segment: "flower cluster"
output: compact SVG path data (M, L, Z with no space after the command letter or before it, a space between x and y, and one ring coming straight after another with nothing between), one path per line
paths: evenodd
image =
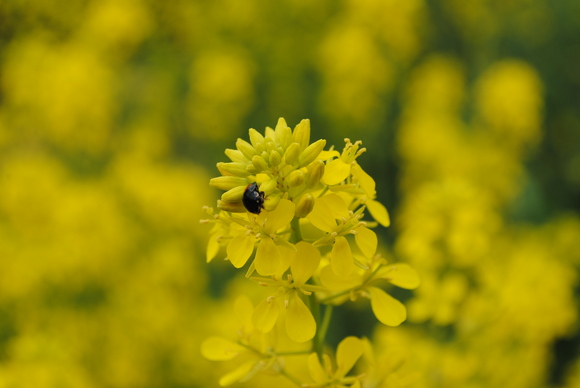
M246 277L269 290L255 307L244 309L252 315L239 320L250 322L239 334L237 342L214 338L208 339L203 345L203 352L207 358L216 360L238 358L247 360L220 381L222 385L247 379L261 369L283 374L283 363L278 360L279 352L274 345L264 347L250 344L247 335L248 326L261 345L280 326L284 336L294 343L302 344L312 341L312 346L303 352L313 352L308 362L315 383L306 386L325 386L331 379L338 386L359 386L359 377L344 377L362 353L362 340L349 336L337 350L337 360L346 357L346 349L355 348L361 351L349 350L349 361L333 372L326 372L318 358L329 365L322 347L333 306L355 300L360 297L369 299L372 310L379 321L386 325L397 326L406 319L406 310L403 304L382 289L381 285L390 283L411 290L420 284L416 272L406 264L390 264L377 252L378 240L373 228L379 225L388 226L390 222L387 210L376 198L375 182L356 161L366 150L359 141L353 142L346 138L342 152L333 149L325 150L326 140L310 141L310 121L304 119L292 130L281 117L274 129L267 127L264 136L254 129L249 130L249 142L238 138L235 149L225 150L230 162L217 164L221 176L211 179L210 186L224 191L216 209L205 207L210 218L201 221L212 225L207 251L208 263L225 250L226 257L236 269L247 265ZM321 321L317 317L320 305L324 305L325 316ZM367 208L374 220L364 220ZM249 348L253 357L247 358Z

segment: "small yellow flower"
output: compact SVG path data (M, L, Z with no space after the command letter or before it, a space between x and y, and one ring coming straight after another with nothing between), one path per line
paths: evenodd
M343 199L338 194L329 194L315 200L314 208L307 218L314 226L327 233L313 243L316 246L333 245L331 256L331 265L333 270L337 275L344 276L350 275L354 269L355 262L350 245L345 236L351 234L355 235L355 240L356 244L362 253L367 257L372 257L376 252L378 241L375 233L366 227L366 223L360 221L364 207L362 207L355 212L349 211L347 206Z
M201 352L204 357L213 361L225 361L232 360L236 361L234 369L219 380L220 386L227 386L237 382L247 381L260 371L278 372L280 368L278 355L273 351L275 344L273 337L259 332L253 327L251 316L253 309L252 302L246 297L241 297L236 301L235 308L236 317L240 325L237 342L216 336L208 338L201 344Z
M349 138L344 139L346 144L342 152L339 157L330 161L326 166L324 175L322 179L323 183L330 186L338 184L347 179L351 172L351 167L354 165L356 158L366 151L366 148L359 148L362 143L361 141L356 141L353 145ZM337 152L330 155L337 155Z
M295 205L291 202L287 200L281 200L276 209L270 212L265 211L258 215L251 215L249 222L242 219L233 219L245 226L245 231L240 233L231 239L227 247L227 257L236 268L240 268L244 266L256 247L256 253L253 265L258 273L263 276L276 274L284 271L287 267L285 257L287 254L286 249L293 248L292 244L288 243L282 232L287 228L290 222L294 217L294 211Z
M406 318L406 309L404 305L381 289L375 286L378 281L385 280L399 287L407 289L413 289L419 286L420 281L416 271L406 264L395 264L387 265L384 259L375 256L367 265L367 270L359 269L347 276L338 276L330 265L322 268L320 275L321 283L328 289L336 292L340 295L349 296L352 301L360 296L370 299L373 312L380 322L389 326L399 326Z
M308 359L308 364L310 375L315 383L304 384L303 387L314 388L320 388L324 387L333 388L346 388L361 387L360 382L361 376L347 376L347 375L362 355L364 350L364 345L362 339L351 336L343 339L337 348L336 355L336 368L332 363L329 356L325 353L322 357L322 364L317 353L312 353Z
M251 278L265 286L272 286L278 288L275 293L262 301L256 308L253 315L253 324L264 333L270 332L281 314L282 310L286 310L285 321L285 328L289 338L296 342L305 342L312 339L316 331L316 323L311 312L302 300L300 295L309 295L316 291L321 291L321 288L306 283L312 276L318 267L321 259L320 251L307 242L299 242L296 246L296 252L293 257L290 266L290 273L285 280L274 277L270 279L258 278Z

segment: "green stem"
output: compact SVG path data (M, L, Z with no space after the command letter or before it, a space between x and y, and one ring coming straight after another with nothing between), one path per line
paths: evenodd
M301 382L296 378L293 376L289 374L283 369L281 369L280 372L280 374L287 378L289 380L293 383L297 385L298 387L302 387L303 386Z
M321 333L319 329L320 327L320 305L316 298L314 294L309 295L309 306L315 321L317 325L317 329L312 344L312 351L316 352L321 360L322 358L322 350L323 340L321 340L320 335Z
M325 340L326 333L327 333L330 322L332 316L333 306L331 305L326 305L325 308L324 315L320 328L318 332L317 340L320 341L320 348L322 348Z
M293 232L293 239L295 243L302 241L302 236L298 217L294 217L292 221L291 220L291 225Z

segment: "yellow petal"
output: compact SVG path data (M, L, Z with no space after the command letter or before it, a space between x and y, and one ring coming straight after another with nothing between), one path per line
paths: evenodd
M376 194L376 184L373 178L365 172L359 164L355 163L351 168L351 171L354 177L358 179L360 185L365 192L366 195L371 199L375 198Z
M326 165L324 175L322 179L322 182L327 185L335 185L341 182L347 178L350 173L351 165L345 163L340 159L335 159Z
M209 360L216 361L228 360L232 359L238 355L245 350L243 347L233 342L226 339L219 337L215 336L206 339L202 342L201 347L201 353L203 357Z
M376 234L371 230L365 227L360 227L356 230L355 239L358 247L365 257L369 258L373 257L377 250L378 240Z
M351 274L353 270L354 265L354 261L349 244L344 236L337 236L331 252L331 265L332 269L336 275L343 276L347 276Z
M220 246L218 242L218 238L219 234L215 234L211 235L207 245L206 254L206 259L207 263L211 262L219 252Z
M294 281L297 287L298 287L306 283L310 278L318 267L321 257L320 251L311 244L302 241L295 245L297 249L291 265L291 270Z
M353 336L349 336L342 340L338 346L336 355L337 359L337 367L335 375L336 377L341 378L345 376L352 368L356 362L362 354L364 349L362 341L358 338Z
M278 275L278 279L282 277L284 272L290 267L290 264L294 258L296 251L294 246L284 240L278 239L277 242L277 247L280 254L281 259L281 263L278 268L278 272L274 275Z
M258 246L254 263L257 272L263 276L269 276L277 273L282 263L282 258L277 246L270 237L263 237L259 243Z
M420 279L418 274L415 269L414 269L407 264L394 264L383 268L381 270L377 275L388 280L393 284L399 287L407 289L413 289L417 288L420 284Z
M241 380L252 371L253 367L254 367L255 361L250 361L243 364L239 367L233 371L223 376L219 381L220 386L227 386L232 384Z
M308 357L307 363L311 378L317 383L323 383L328 380L327 376L319 360L317 353L311 353Z
M240 234L235 237L230 242L227 247L227 256L228 258L236 268L240 268L244 266L253 251L255 239L254 236L248 236L244 234Z
M323 151L325 150L321 151L318 157L319 160L321 160L325 161L330 159L339 157L341 153L336 150L331 150Z
M252 318L253 323L255 327L259 330L264 333L270 332L273 328L275 324L279 314L279 306L276 300L267 301L269 299L264 299L256 308L253 313Z
M331 266L327 266L321 269L320 276L320 280L323 286L327 288L332 291L340 291L355 287L361 283L361 278L354 273L346 277L337 276L331 268Z
M296 342L302 343L310 340L314 337L316 330L316 323L310 311L298 295L294 292L290 298L286 319L286 331L290 339Z
M285 199L281 199L278 204L275 210L267 213L266 218L266 222L265 231L269 234L276 233L280 229L290 224L290 223L294 217L295 209L295 205L290 201Z
M369 291L371 299L371 305L373 312L379 321L388 326L397 326L403 322L406 318L406 310L403 304L379 288L373 287L368 287L367 290Z
M310 222L313 225L317 228L328 233L332 233L336 228L337 225L334 217L333 212L327 201L323 197L316 199L312 211L308 214L307 218Z
M390 226L390 218L386 208L379 202L374 200L370 200L366 202L367 207L374 219L382 225L386 227Z
M327 205L331 210L334 218L338 219L345 218L349 218L349 210L343 198L337 194L328 194L321 198L321 200L325 201Z

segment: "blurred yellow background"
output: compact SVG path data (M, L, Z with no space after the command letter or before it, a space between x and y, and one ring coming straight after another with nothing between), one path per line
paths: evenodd
M312 139L325 138L340 148L344 137L362 141L368 151L358 160L377 182L378 199L390 209L393 227L378 231L385 251L417 268L423 283L415 293L399 293L409 309L409 321L397 328L382 327L355 306L337 312L332 324L338 328L331 342L350 334L370 336L385 360L394 355L419 376L416 387L580 387L580 337L578 331L580 243L580 3L575 0L322 0L246 1L62 0L1 0L0 5L0 388L216 387L222 368L201 358L198 345L207 336L227 331L233 295L250 291L238 281L229 281L235 271L226 263L204 263L208 229L199 224L203 205L214 205L217 194L207 185L226 149L253 127L261 131L283 115L292 128L304 117L312 120ZM268 379L255 379L245 387L270 387Z

